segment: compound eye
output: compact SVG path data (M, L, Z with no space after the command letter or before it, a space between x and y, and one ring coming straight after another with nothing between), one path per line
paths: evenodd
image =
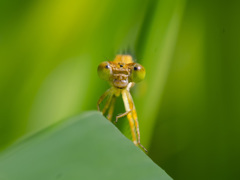
M97 71L100 78L104 80L108 81L112 73L112 70L110 65L108 61L104 61L106 62L101 62L103 63L99 64L98 69Z
M137 83L138 82L142 81L145 77L145 68L141 65L137 63L136 63L133 68L132 72L131 73L131 79L132 81Z

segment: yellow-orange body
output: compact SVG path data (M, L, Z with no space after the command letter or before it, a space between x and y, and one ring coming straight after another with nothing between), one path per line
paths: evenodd
M98 110L101 111L99 106L103 100L108 96L108 98L104 107L102 110L103 115L108 110L107 118L111 121L113 113L115 101L116 97L122 95L123 100L126 112L122 114L117 116L115 122L117 122L119 117L127 116L131 130L131 133L134 144L141 147L146 151L148 151L140 144L140 134L137 116L136 110L134 104L132 97L130 93L130 88L134 86L135 82L141 81L145 76L145 71L144 67L132 61L132 56L128 55L117 55L113 61L107 61L100 64L98 68L99 77L109 82L112 87L106 91L100 98L97 104L98 106Z

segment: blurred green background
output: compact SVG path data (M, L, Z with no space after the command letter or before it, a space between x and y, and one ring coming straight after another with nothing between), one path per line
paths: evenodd
M138 84L132 91L139 118L142 143L149 151L148 155L174 179L240 179L238 164L240 160L239 130L240 120L240 23L240 1L234 1L214 0L210 1L178 0L159 1L149 0L115 1L107 0L100 1L56 0L49 1L45 0L0 0L0 138L0 149L3 150L20 137L30 132L34 132L60 120L80 113L87 110L96 109L96 102L103 92L109 87L107 83L98 78L96 70L99 63L108 59L112 60L116 54L130 51L147 70L146 80ZM117 106L116 113L122 112L122 108Z

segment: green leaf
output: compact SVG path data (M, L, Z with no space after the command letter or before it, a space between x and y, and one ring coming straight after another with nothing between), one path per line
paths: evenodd
M74 117L58 123L24 139L3 152L0 156L0 180L42 180L59 179L63 180L96 179L106 179L123 180L121 179L142 180L150 179L170 180L171 178L146 155L142 150L137 147L129 140L120 133L118 129L98 112L87 112L79 116Z
M162 97L172 63L173 56L184 11L186 0L170 0L168 1L156 1L150 6L148 19L146 19L142 33L143 36L140 36L138 49L139 55L142 59L142 64L146 70L146 77L142 84L141 82L139 85L138 91L146 91L141 93L145 93L142 97L135 100L135 103L137 107L137 111L139 115L140 127L141 131L144 136L142 136L142 144L149 148L151 142L152 136L156 122L158 119L158 115L161 104Z

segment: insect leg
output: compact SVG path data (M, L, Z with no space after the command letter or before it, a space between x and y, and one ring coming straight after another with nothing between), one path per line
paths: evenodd
M137 135L137 143L146 153L147 151L147 150L140 142L140 133L138 120L135 106L131 95L129 91L126 91L126 93L130 106L130 107L132 110L132 114L135 124Z
M123 90L122 92L122 96L125 108L127 115L127 116L129 123L131 131L133 143L137 146L138 146L137 140L136 137L135 126L133 116L132 118L131 105L130 106L128 98L127 93L128 91L127 90Z
M98 111L102 111L100 109L100 105L103 100L110 94L112 93L112 89L111 88L106 91L104 93L99 99L97 103L97 105Z
M106 114L105 113L109 107L111 103L113 95L112 93L109 93L109 96L107 100L103 109L102 110L102 114Z
M110 106L108 112L107 118L111 121L114 109L115 102L116 100L116 96L114 95L113 94Z
M116 116L115 124L116 123L117 123L119 118L121 118L127 115L131 112L131 111L132 110L128 111L119 115Z

